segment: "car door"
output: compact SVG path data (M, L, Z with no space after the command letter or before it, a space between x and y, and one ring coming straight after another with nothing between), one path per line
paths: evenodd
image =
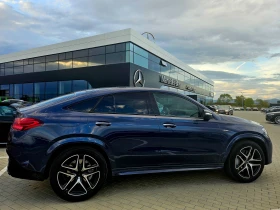
M160 131L164 134L164 138L161 140L163 160L165 164L181 165L189 165L187 166L210 164L219 163L221 160L221 155L223 151L223 136L218 123L214 118L209 121L204 121L201 117L201 109L198 105L184 97L177 94L173 94L157 92L153 92L153 96L159 112Z
M15 115L16 109L7 105L0 105L0 144L6 144L7 142L8 136L10 129L11 125L13 122Z
M95 123L94 133L97 135L102 137L112 152L113 158L115 161L116 168L120 169L149 167L158 165L162 158L160 151L161 140L158 136L160 133L159 126L154 115L152 113L149 103L149 94L146 92L130 92L128 93L117 93L119 94L105 96L99 103L94 110L94 114L89 118L90 122Z

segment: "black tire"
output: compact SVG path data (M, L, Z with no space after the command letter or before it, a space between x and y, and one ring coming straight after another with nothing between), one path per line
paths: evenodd
M276 116L274 120L275 124L280 124L280 116Z
M50 183L52 188L57 195L63 199L69 201L82 201L87 199L91 197L98 192L106 181L108 173L107 163L102 154L101 154L96 150L92 148L82 146L80 147L72 147L65 150L57 157L54 160L51 166L50 173Z
M261 174L264 168L265 162L265 158L264 153L262 149L257 143L247 140L246 141L242 141L237 143L232 149L229 155L225 164L225 170L228 175L233 179L239 182L247 183L252 182L258 178ZM254 163L254 166L249 165ZM249 151L251 151L250 153L249 155Z

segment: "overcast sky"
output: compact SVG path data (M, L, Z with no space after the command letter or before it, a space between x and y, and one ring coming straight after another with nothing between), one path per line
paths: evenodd
M201 71L215 82L215 99L222 93L229 93L234 97L242 92L247 97L271 99L269 98L280 98L280 4L279 0L151 0L132 1L128 0L8 0L0 0L0 54L4 54L60 42L128 28L132 28L140 33L148 31L154 34L157 44L194 68Z

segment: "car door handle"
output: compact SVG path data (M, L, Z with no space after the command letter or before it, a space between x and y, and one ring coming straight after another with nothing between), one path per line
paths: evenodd
M99 121L95 123L97 126L109 126L112 124L109 122L103 121Z
M177 126L175 124L169 123L164 123L163 126L167 128L175 128Z

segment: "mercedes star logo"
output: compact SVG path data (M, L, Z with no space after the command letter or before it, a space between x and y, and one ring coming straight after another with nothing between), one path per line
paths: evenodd
M144 87L145 81L142 71L138 69L138 70L135 71L134 76L134 80L133 80L135 88L136 87Z

